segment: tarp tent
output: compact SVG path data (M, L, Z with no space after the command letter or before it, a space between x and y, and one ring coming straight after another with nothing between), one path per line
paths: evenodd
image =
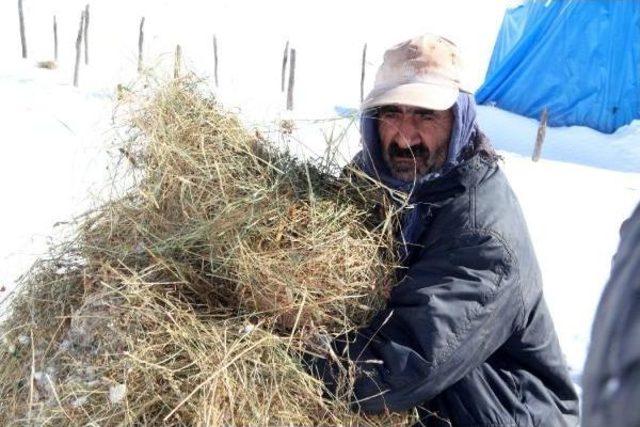
M528 117L539 118L545 106L549 112L549 125L554 126L583 125L609 134L640 116L640 0L529 0L517 7L507 10L494 49L485 81L476 94L477 103L496 106Z

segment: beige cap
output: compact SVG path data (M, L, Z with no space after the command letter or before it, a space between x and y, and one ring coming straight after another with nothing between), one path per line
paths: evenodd
M442 37L431 34L425 34L399 44L391 48L385 52L383 63L378 70L373 89L362 103L362 111L377 106L396 104L400 104L436 110L445 110L449 108L456 102L460 89L460 80L462 72L462 65L457 46L452 42Z

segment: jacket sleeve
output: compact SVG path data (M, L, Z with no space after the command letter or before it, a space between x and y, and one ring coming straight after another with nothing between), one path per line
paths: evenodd
M358 366L360 374L355 383L355 406L365 412L373 414L385 411L404 411L427 401L456 382L487 359L510 337L524 312L522 296L519 288L515 260L500 237L485 230L471 230L448 241L435 244L423 249L420 259L406 271L406 275L392 291L387 307L378 314L370 325L345 339L336 341L336 351L346 356ZM330 382L326 375L334 369L326 369L325 379Z

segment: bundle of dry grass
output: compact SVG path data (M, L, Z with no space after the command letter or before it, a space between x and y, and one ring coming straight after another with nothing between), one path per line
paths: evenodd
M306 373L300 359L305 352L320 352L314 337L319 333L336 335L360 326L383 304L385 289L394 268L391 232L392 213L385 207L383 190L334 177L327 169L299 161L246 131L234 116L223 111L212 98L201 94L195 81L185 80L165 85L137 105L130 127L130 140L121 148L138 180L129 193L88 215L78 225L76 238L59 246L48 260L39 261L23 279L10 312L0 328L4 345L0 350L0 424L189 425L383 425L408 423L412 417L402 414L368 418L351 412L345 403L354 372L347 370L336 396L327 397L322 384Z

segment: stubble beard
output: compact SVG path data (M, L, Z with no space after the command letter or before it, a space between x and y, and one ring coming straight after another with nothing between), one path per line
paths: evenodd
M394 150L393 145L383 152L384 160L389 168L391 173L394 178L405 182L412 182L418 180L428 174L439 170L443 165L446 159L446 153L444 149L440 149L432 153L425 147L421 147L410 152L411 155L407 155L407 152L403 150Z

